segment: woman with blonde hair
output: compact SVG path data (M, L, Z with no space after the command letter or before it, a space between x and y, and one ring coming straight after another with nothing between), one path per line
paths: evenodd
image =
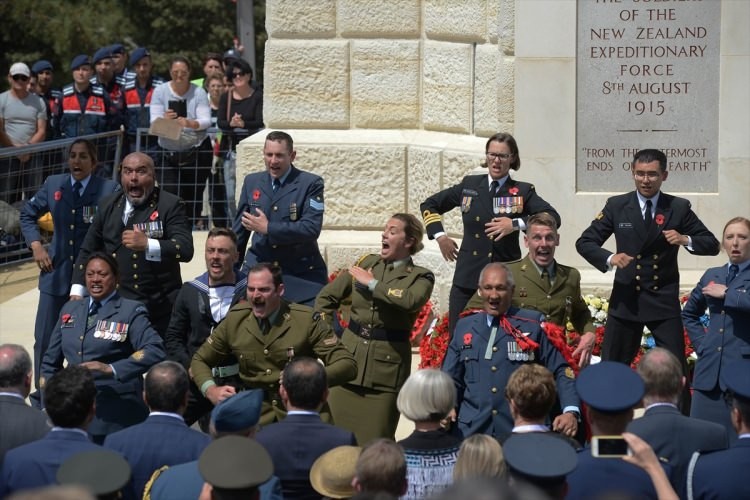
M438 493L452 483L453 469L461 440L447 432L442 424L454 410L456 402L456 390L450 375L435 369L424 369L411 374L402 387L397 398L397 408L403 416L414 422L415 426L414 433L398 443L403 447L406 458L408 487L404 499L420 499Z
M495 478L504 477L506 473L506 466L502 449L498 441L489 435L475 434L464 440L459 450L457 460L453 470L453 480L457 481L476 478Z

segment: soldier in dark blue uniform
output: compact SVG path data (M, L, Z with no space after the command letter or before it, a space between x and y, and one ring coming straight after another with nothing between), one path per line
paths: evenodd
M241 256L249 243L242 270L246 271L255 264L261 262L270 262L282 268L286 289L286 298L293 302L311 305L320 289L327 283L327 269L317 243L322 227L324 208L324 183L322 177L297 169L292 163L296 156L291 136L283 132L275 131L267 135L264 147L265 172L258 172L247 175L244 181L233 229L238 236L238 246Z
M461 312L475 291L480 271L488 262L510 262L520 260L521 254L517 231L525 229L528 216L540 212L549 212L560 226L560 217L553 207L537 194L533 185L515 180L509 176L510 170L520 170L521 160L515 139L508 133L498 133L489 138L486 144L486 164L488 174L465 176L461 182L429 197L420 206L429 238L437 240L445 261L457 261L449 301L450 329L452 333ZM464 235L459 250L454 241L446 235L442 224L441 215L457 207L461 208Z
M479 432L500 437L512 432L513 420L503 391L511 374L524 363L542 363L555 375L558 394L564 412L553 421L552 429L571 437L576 435L580 415L579 400L575 390L573 371L558 350L550 343L541 327L542 316L538 312L511 307L511 299L514 290L513 275L503 263L489 263L480 274L479 293L483 297L485 311L459 320L445 358L442 369L453 377L457 389L458 431L465 437Z
M47 178L38 193L26 203L20 214L20 220L24 239L33 252L34 259L40 269L39 286L40 294L35 325L34 363L35 385L37 389L42 358L47 348L51 333L59 317L59 311L68 300L75 258L96 213L99 199L120 190L120 185L92 174L97 164L96 147L86 139L78 139L72 143L68 152L69 174L54 175ZM49 252L43 245L37 220L48 211L51 215L55 227ZM38 392L31 395L32 402L39 404Z
M593 456L592 447L588 446L578 452L578 466L568 477L568 499L602 498L607 496L640 499L677 498L667 479L671 471L657 466L655 455L650 451L651 467L643 469L630 460ZM592 436L621 436L633 417L634 407L639 404L645 393L645 386L640 376L627 365L610 361L604 361L581 370L576 383L576 389L586 405L586 416L591 428ZM640 445L632 454L641 457L643 449L650 450L649 446L635 435L628 435ZM663 487L671 492L672 497L660 496Z
M148 415L148 410L142 399L143 389L142 375L153 365L165 359L166 355L160 337L151 325L146 308L142 303L121 297L116 290L119 279L119 270L116 262L109 254L95 253L89 257L85 267L86 285L90 297L83 300L72 300L64 305L43 360L40 386L44 390L44 381L62 369L64 359L71 365L81 365L94 373L97 390L96 405L96 416L88 428L96 443L101 443L106 435L144 420Z
M722 381L727 389L727 399L732 402L729 410L732 423L738 435L738 439L729 449L704 455L695 454L688 469L687 490L689 499L735 498L733 499L750 498L750 483L745 476L750 468L750 379L745 361L735 361L722 366Z

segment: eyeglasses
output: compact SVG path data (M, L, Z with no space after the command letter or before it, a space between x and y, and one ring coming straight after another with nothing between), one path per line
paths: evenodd
M486 156L492 160L496 160L498 159L502 160L506 160L512 157L514 155L510 153L486 153Z
M17 75L13 75L12 78L15 81L21 81L25 82L29 80L29 76L24 75L20 74L15 74Z
M244 72L238 72L236 73L232 73L232 79L236 79L236 78L245 76L248 73Z
M647 172L640 171L636 171L635 173L634 171L634 177L642 180L647 178L650 180L656 180L661 176L660 172L651 171Z

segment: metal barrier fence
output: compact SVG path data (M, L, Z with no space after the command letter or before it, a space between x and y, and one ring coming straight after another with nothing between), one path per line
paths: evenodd
M32 256L21 235L19 217L20 211L26 201L34 196L48 176L68 172L67 152L71 143L80 138L88 139L97 146L98 165L96 175L111 178L116 176L114 166L119 164L123 145L123 131L114 131L99 134L49 141L21 147L0 148L0 266L10 263L28 259Z
M130 150L143 152L152 157L156 166L157 180L163 189L178 195L185 201L188 215L195 230L207 229L213 226L231 226L236 210L234 196L236 184L233 157L228 157L227 152L219 150L215 143L220 140L221 131L216 128L206 129L206 138L197 146L186 150L174 151L160 147L157 136L149 135L147 128L140 128Z

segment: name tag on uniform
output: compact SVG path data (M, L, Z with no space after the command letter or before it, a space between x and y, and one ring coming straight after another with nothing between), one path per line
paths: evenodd
M626 222L621 222L623 223L618 223L618 228L623 229L632 229L633 227L632 223Z

